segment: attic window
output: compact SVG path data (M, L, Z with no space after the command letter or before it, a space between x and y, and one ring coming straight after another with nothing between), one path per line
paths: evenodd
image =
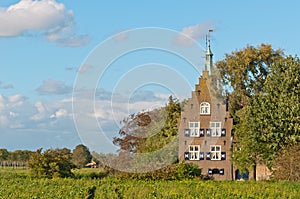
M207 102L202 102L200 105L200 114L203 115L209 115L210 113L210 104Z

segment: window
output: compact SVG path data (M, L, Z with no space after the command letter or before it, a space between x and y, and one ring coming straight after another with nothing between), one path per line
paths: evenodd
M192 160L200 160L200 145L189 145L189 155L190 153L189 159Z
M200 114L206 115L210 114L210 104L207 102L202 102L200 105Z
M200 129L200 122L189 122L190 137L199 137L200 135L199 131Z
M211 148L210 153L210 157L211 155L210 159L213 160L221 160L221 146L217 145L211 145L210 148Z
M210 169L209 167L208 172L208 174L213 175L213 174L217 174L224 175L224 168L220 169L214 168L215 169Z
M221 122L210 122L211 136L215 136L216 137L221 136Z

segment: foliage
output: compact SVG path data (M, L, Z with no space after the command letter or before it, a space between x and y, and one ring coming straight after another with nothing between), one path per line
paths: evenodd
M300 183L292 182L278 182L228 181L210 181L188 180L174 180L170 181L162 180L122 180L107 178L101 180L81 179L74 179L70 178L64 179L44 179L31 178L27 174L3 173L0 168L0 198L38 198L43 199L54 198L58 199L69 198L87 198L93 196L95 198L109 198L113 199L122 198L184 198L188 199L195 198L278 198L300 198Z
M249 46L245 48L238 51L235 51L230 54L226 54L225 59L220 61L215 64L218 70L223 84L227 87L227 91L229 96L229 110L231 114L234 118L237 123L239 118L235 113L248 103L249 98L256 95L262 91L264 83L269 72L270 67L274 62L283 57L283 53L281 49L273 50L271 45L262 44L257 47Z
M155 151L163 147L171 141L177 136L178 127L177 127L180 116L181 109L180 104L177 100L170 96L169 101L166 107L147 112L143 112L136 114L131 115L123 120L123 126L119 132L120 137L115 137L113 141L114 144L120 146L120 149L125 151L142 153Z
M88 148L82 144L78 144L73 151L72 156L72 161L77 167L82 168L88 163L90 163L92 159L92 156Z
M29 167L34 176L41 178L49 178L64 177L62 178L69 177L73 177L74 175L71 170L76 166L71 162L71 153L69 149L63 148L65 149L54 149L56 150L51 149L47 150L43 153L42 154L42 149L37 150L30 158L29 163Z
M0 149L0 161L3 161L8 159L9 157L9 153L7 149Z
M150 111L131 115L123 120L123 126L119 132L120 137L115 137L113 141L114 145L120 146L120 150L118 156L109 161L113 168L118 170L137 173L153 171L162 168L177 161L178 157L178 122L180 117L181 109L180 103L170 95L168 104L164 107Z
M293 144L283 147L280 151L279 149L278 155L275 162L273 176L272 174L273 179L277 180L298 181L300 180L300 143L296 143L298 144Z
M13 161L21 161L25 162L29 161L30 157L33 152L28 150L15 150L17 151L10 152L10 160Z
M30 157L33 152L28 150L18 150L11 152L6 149L0 149L0 161L11 161L26 162L28 161Z
M234 162L240 165L244 164L246 167L258 161L263 161L271 167L278 152L278 151L292 143L298 143L300 140L300 64L299 58L290 56L276 61L271 65L270 72L266 79L263 90L256 96L251 99L246 107L238 112L240 119L240 124L237 125L235 129L236 147L241 150L234 151Z
M181 163L178 165L177 172L177 179L192 179L196 177L201 177L201 170L197 165L190 163Z
M102 179L108 176L109 173L103 169L104 170L97 168L83 168L79 169L75 169L71 171L74 173L74 178L77 179Z
M196 164L180 162L182 163L175 164L171 164L163 168L144 173L133 173L123 172L116 170L110 169L110 176L113 176L119 179L128 179L149 180L177 180L192 179L196 178L200 179L202 177L201 174L201 170L198 166L194 165Z

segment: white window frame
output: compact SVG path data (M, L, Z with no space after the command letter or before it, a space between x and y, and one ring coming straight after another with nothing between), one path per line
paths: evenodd
M202 102L200 105L200 114L203 115L209 115L210 113L210 104L207 102Z
M189 122L190 137L199 137L200 135L200 122Z
M200 160L200 145L189 145L189 156L190 154L189 159L190 160Z
M210 149L211 160L221 160L221 146L219 145L212 145L211 144Z
M221 124L222 126L221 122L210 122L211 136L214 137L220 137L222 132Z

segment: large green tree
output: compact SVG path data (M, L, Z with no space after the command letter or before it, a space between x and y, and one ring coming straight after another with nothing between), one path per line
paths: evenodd
M271 167L275 159L280 155L279 151L284 148L294 143L300 143L300 62L298 57L288 56L275 61L270 67L270 71L266 79L262 89L256 96L252 98L244 109L239 111L240 123L235 127L236 147L240 150L234 151L234 161L241 166L249 167L259 161L263 161Z
M226 55L224 59L220 61L216 62L216 66L221 79L229 98L229 110L231 114L234 118L237 123L239 118L236 112L246 105L249 99L262 91L264 83L268 74L270 70L270 66L284 55L281 49L274 50L271 45L266 44L262 44L256 47L252 46L248 46L244 49L238 50Z
M85 145L81 144L78 144L73 151L72 156L72 161L77 167L82 168L88 163L90 163L92 159L92 156L89 150Z

